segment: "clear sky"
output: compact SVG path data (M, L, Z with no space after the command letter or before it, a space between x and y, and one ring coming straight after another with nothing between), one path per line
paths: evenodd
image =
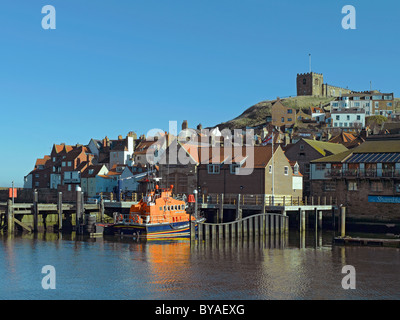
M368 90L371 80L374 88L400 96L398 85L400 47L400 2L360 0L343 1L309 0L302 1L294 0L120 0L116 1L84 0L2 0L0 6L1 60L0 77L1 139L0 186L10 186L13 179L18 187L23 185L23 177L33 169L36 158L49 154L54 143L87 144L91 138L102 139L107 135L112 140L133 130L139 135L153 128L168 130L168 122L188 120L190 128L202 123L203 127L212 126L236 117L253 104L263 100L296 95L295 75L309 70L308 54L312 53L312 70L324 74L324 82L357 90ZM352 4L356 9L356 30L343 30L342 25L342 6ZM43 30L41 23L44 16L41 12L43 5L53 5L56 10L56 30Z

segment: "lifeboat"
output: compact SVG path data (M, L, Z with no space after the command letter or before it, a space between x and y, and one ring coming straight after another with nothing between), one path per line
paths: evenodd
M115 224L111 225L111 233L123 235L131 235L138 238L159 238L190 237L189 219L190 219L197 229L197 223L201 221L186 212L186 202L172 197L172 185L168 188L162 189L157 185L154 190L149 191L137 204L131 206L129 214L121 215L117 216L117 220Z

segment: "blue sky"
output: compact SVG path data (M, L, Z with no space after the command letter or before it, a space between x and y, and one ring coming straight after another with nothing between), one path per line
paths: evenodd
M367 90L371 80L374 88L400 96L398 84L400 42L398 42L400 1L328 1L206 0L121 0L117 1L5 0L0 3L1 60L0 77L1 139L0 186L9 186L14 179L17 186L22 186L23 177L31 171L37 158L50 153L53 143L86 144L92 138L115 137L133 130L139 135L153 128L168 129L169 120L177 120L179 126L184 119L192 128L201 122L204 128L232 119L258 101L296 95L295 74L308 71L308 53L312 54L313 71L323 73L325 82L358 90ZM352 4L356 8L357 30L344 30L341 25L343 5ZM50 4L56 8L56 30L45 30L41 28L42 6Z

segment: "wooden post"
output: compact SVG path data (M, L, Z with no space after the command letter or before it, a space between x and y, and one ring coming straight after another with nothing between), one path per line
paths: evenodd
M230 225L230 229L231 239L235 239L237 237L236 226L237 228L237 223L231 223Z
M248 219L244 220L242 220L242 224L243 232L242 230L243 236L247 241L248 233Z
M58 195L57 207L58 215L58 229L59 231L62 230L62 220L63 216L62 201L62 192L59 192Z
M79 233L80 233L80 225L82 209L82 198L81 191L78 191L77 189L76 194L76 220L75 218L76 232Z
M214 223L211 227L211 238L213 241L216 240L216 232L217 234L216 226Z
M274 222L275 218L274 220L275 215L273 214L271 215L270 216L270 232L271 234L275 234L275 220Z
M266 205L267 195L265 194L264 193L263 198L262 213L265 214L266 212Z
M190 237L191 241L195 240L196 236L195 230L196 232L195 223L190 220L189 224L190 228Z
M11 234L14 232L14 214L13 210L12 201L13 200L9 199L7 201L7 221L8 233Z
M35 190L33 194L33 231L36 232L38 231L38 192Z
M229 239L229 230L230 224L224 224L224 237L225 239Z
M218 235L219 239L223 239L224 235L224 230L225 232L224 227L224 225L220 224L218 227Z
M260 216L258 215L254 217L255 221L254 219L254 233L255 237L258 237L259 235L259 220Z
M252 239L254 235L254 215L252 218L251 216L248 220L249 226L248 224L249 234L249 238L251 238Z
M318 214L318 227L321 232L322 229L322 211L319 211Z
M269 230L270 226L270 222L269 222L271 215L269 214L268 213L265 217L265 235L269 235L270 231Z
M317 208L314 208L314 220L315 218L314 224L314 228L316 232L318 229L318 215Z
M219 209L219 220L221 220L216 222L223 223L223 218L224 212L223 208L224 204L224 195L223 193L219 196L221 196L221 199Z
M305 231L305 227L306 223L305 222L306 218L305 220L305 212L304 210L300 210L300 232L304 232Z
M100 210L101 222L104 222L105 206L104 201L105 200L101 200L100 205Z
M327 204L327 200L326 202L327 199L325 195L324 197L324 204L326 207Z
M346 224L345 219L346 221L346 207L342 206L344 207L341 207L341 220L340 225L341 237L345 237L345 230Z
M280 223L280 215L276 214L275 217L275 234L279 234L281 232L280 229L281 227L279 221Z
M236 220L241 220L242 218L242 211L240 202L241 196L239 193L237 196L236 213Z
M210 225L208 224L204 224L204 229L205 239L208 240L210 239Z

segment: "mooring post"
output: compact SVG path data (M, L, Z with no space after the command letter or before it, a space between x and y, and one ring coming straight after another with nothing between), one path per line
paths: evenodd
M280 231L281 226L280 225L280 215L276 214L275 217L275 233L278 234L282 231Z
M271 214L270 217L270 234L273 234L271 235L275 234L275 224L274 222L275 218L274 220L275 215L273 214Z
M318 226L319 230L322 230L322 211L319 211L318 214Z
M8 233L11 234L14 232L14 221L13 206L12 201L13 200L9 199L7 201L7 221Z
M344 207L341 207L341 221L340 225L341 233L341 237L345 237L345 233L346 221L345 223L346 217L346 207L342 206Z
M76 192L76 217L75 221L76 223L76 232L79 233L80 233L80 229L82 209L82 199L81 190L78 186Z
M238 194L237 196L236 213L236 220L241 220L242 218L242 212L240 200L241 200L241 194Z
M266 207L267 195L265 194L264 193L263 198L262 213L265 214L266 212Z
M224 195L225 194L221 193L220 198L221 199L219 209L219 221L216 222L223 223L224 209L223 210L224 202Z
M36 232L38 231L38 192L35 190L33 194L33 231Z
M62 230L62 217L63 213L62 204L62 192L59 192L58 195L57 207L58 217L58 230Z
M305 212L306 211L302 210L300 212L300 231L303 232L305 231L306 225L306 221Z
M101 199L100 204L100 212L101 222L104 222L105 206L104 201L105 200Z
M315 221L314 222L316 232L318 229L318 213L317 208L314 208L314 217Z

